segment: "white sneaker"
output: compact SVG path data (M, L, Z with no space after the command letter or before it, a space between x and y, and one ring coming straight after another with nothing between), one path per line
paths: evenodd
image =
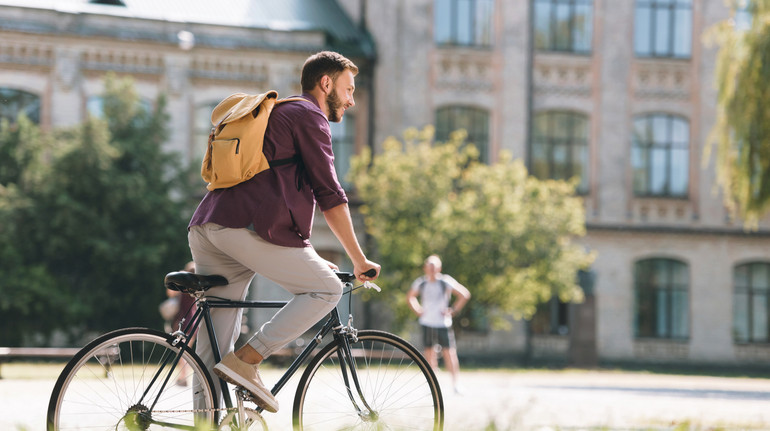
M278 411L279 407L279 403L273 395L262 382L258 372L258 367L240 360L235 354L231 352L223 358L221 362L215 365L214 370L215 374L227 382L244 388L251 393L253 401L265 410L273 413Z

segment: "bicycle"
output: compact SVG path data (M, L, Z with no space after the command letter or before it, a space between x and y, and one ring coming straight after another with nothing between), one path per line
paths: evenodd
M241 388L235 388L236 406L232 401L227 383L222 380L214 380L191 346L191 340L202 321L206 321L207 333L212 346L218 346L210 315L212 308L282 308L287 301L235 301L204 295L210 288L228 284L223 276L173 272L165 277L165 286L195 296L198 309L189 322L182 322L176 331L169 333L147 328L124 328L99 336L77 353L64 368L56 383L49 402L47 424L48 431L62 431L85 428L134 431L156 429L198 430L202 429L239 430L268 429L259 407L253 409L243 406L250 396ZM341 323L336 307L329 314L320 330L296 358L271 390L276 395L305 364L294 399L292 421L295 429L307 430L354 429L400 429L442 430L444 420L443 400L440 387L433 370L418 350L400 337L384 331L354 329L351 309L346 326ZM354 288L355 274L339 272L338 276L345 286L344 293L352 303L352 291L365 287L379 288L367 282ZM219 408L216 403L218 390L222 391L225 407ZM180 371L184 365L182 359L189 367L192 376L185 377ZM332 339L313 356L314 350L330 335ZM217 362L222 358L215 349L214 355Z

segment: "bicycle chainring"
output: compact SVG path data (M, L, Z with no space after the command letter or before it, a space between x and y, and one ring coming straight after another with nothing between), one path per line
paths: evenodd
M238 413L237 409L229 409L227 414L221 421L217 430L220 431L268 431L267 425L263 417L256 410L248 408L244 408L245 423L246 427L238 427Z

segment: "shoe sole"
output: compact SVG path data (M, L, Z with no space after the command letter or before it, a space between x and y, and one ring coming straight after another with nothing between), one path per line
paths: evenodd
M251 400L265 410L274 413L278 411L278 405L277 401L271 402L270 398L274 398L272 393L266 394L261 388L254 386L246 379L240 380L226 373L228 372L240 377L237 373L228 367L220 363L215 366L214 371L215 374L222 379L231 384L242 387L248 391L251 395Z

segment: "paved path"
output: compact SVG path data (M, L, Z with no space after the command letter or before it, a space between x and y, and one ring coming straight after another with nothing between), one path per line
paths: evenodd
M453 393L448 375L440 372L439 377L445 390L446 426L447 431L506 430L672 430L677 426L690 425L676 429L688 430L724 429L729 430L752 429L770 430L770 379L756 379L663 375L601 371L531 371L464 371L462 375L463 393L459 395ZM15 378L0 379L0 430L44 431L45 413L54 382L53 378ZM270 430L290 430L291 407L297 376L278 397L282 407L280 413L264 415ZM267 383L277 379L277 373L265 372L263 378Z

